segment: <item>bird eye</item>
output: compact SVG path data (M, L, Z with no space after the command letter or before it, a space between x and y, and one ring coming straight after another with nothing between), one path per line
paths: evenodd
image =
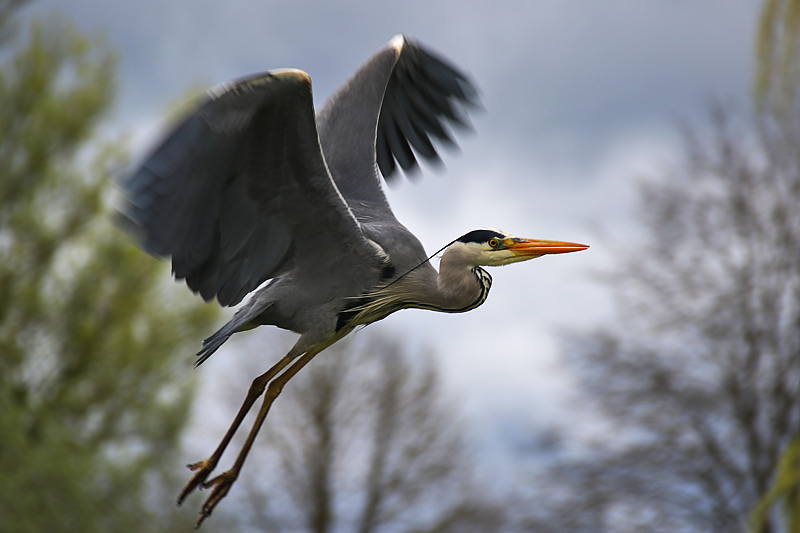
M488 245L492 248L496 248L499 244L499 243L498 239L494 238L492 238L488 241Z

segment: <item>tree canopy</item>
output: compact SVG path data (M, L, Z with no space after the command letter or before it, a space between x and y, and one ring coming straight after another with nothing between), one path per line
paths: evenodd
M621 251L621 263L605 278L616 294L619 315L615 323L593 332L578 335L566 346L581 383L587 406L582 415L603 418L615 430L613 441L594 448L594 455L578 460L566 459L553 469L551 481L563 490L531 524L574 531L612 531L650 526L665 531L755 531L762 533L796 529L799 522L797 448L800 425L800 159L800 47L800 1L769 0L764 3L757 46L759 61L753 114L748 118L717 105L699 134L687 128L683 153L677 166L641 185L637 218L643 239Z
M4 2L0 9L0 103L0 301L0 470L5 475L0 487L0 531L131 531L149 524L164 524L169 518L149 507L146 490L162 486L187 416L193 384L186 371L176 370L177 356L191 352L194 343L205 334L216 311L163 282L169 278L164 266L141 253L109 222L113 179L124 166L122 144L100 141L99 128L114 99L115 56L101 38L86 36L58 16L20 28L13 19L18 2Z

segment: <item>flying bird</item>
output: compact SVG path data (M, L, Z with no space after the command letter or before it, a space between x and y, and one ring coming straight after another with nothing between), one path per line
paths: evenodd
M239 411L215 452L207 459L188 465L194 473L179 495L178 505L197 488L212 489L201 509L198 527L232 487L272 404L286 383L313 357L361 325L378 321L401 309L414 308L453 313L469 311L485 302L493 279L481 266L499 266L553 254L585 250L588 246L575 243L522 238L494 229L470 230L429 257L419 240L395 218L384 194L380 177L390 180L400 167L407 172L417 167L417 159L438 160L437 147L453 143L453 129L468 125L467 111L479 105L478 92L469 78L441 57L401 34L376 53L315 113L309 74L295 69L272 70L216 86L168 132L141 165L122 182L124 202L120 209L122 223L152 256L171 257L173 274L206 300L217 299L222 306L234 306L253 293L226 324L203 342L196 365L203 363L235 333L268 324L300 334L296 344L272 368L254 380ZM265 400L232 468L208 479L249 410L263 393ZM431 258L442 253L438 272L431 264Z

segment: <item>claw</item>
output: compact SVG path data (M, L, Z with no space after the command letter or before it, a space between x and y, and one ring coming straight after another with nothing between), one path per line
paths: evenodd
M319 349L306 351L299 359L295 361L299 354L293 350L264 374L255 379L241 408L216 450L207 460L187 465L195 473L180 493L177 502L179 506L189 494L197 488L203 489L208 488L213 490L203 504L196 527L200 527L204 520L210 516L216 506L226 496L236 479L273 402L289 379L293 376L318 353ZM257 398L265 393L264 402L232 468L206 482L206 478L214 469L239 426ZM276 379L275 375L283 371ZM283 369L290 364L289 369Z
M203 504L198 521L195 528L199 528L204 520L211 515L217 504L225 497L238 476L238 471L232 469L222 473L209 481L202 484L203 489L213 488L211 493Z
M209 459L186 465L188 469L196 472L183 488L178 497L177 501L177 505L180 506L188 495L197 488L202 486L209 474L212 472L216 465L216 461L210 459Z

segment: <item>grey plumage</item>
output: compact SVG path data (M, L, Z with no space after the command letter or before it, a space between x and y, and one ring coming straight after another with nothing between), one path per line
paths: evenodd
M399 166L407 172L417 167L417 159L438 160L437 145L454 143L451 128L469 128L467 111L479 104L474 84L452 65L404 36L397 36L369 60L315 115L309 75L293 69L271 71L217 86L183 118L123 184L126 200L121 212L125 227L139 239L147 253L171 258L174 275L207 300L215 298L224 306L238 305L246 295L260 287L223 327L203 342L198 364L208 359L232 334L261 325L274 325L301 334L296 344L283 359L254 381L244 403L218 449L210 458L190 466L196 473L179 496L179 503L197 486L215 487L203 506L200 521L207 517L235 480L270 405L288 380L318 353L359 325L376 321L399 309L416 308L462 313L485 302L492 279L479 265L497 265L587 248L573 243L521 239L489 229L470 232L446 246L438 273L430 263L421 243L396 219L383 192L381 177L390 178ZM233 469L205 482L246 413L266 388L266 400Z

